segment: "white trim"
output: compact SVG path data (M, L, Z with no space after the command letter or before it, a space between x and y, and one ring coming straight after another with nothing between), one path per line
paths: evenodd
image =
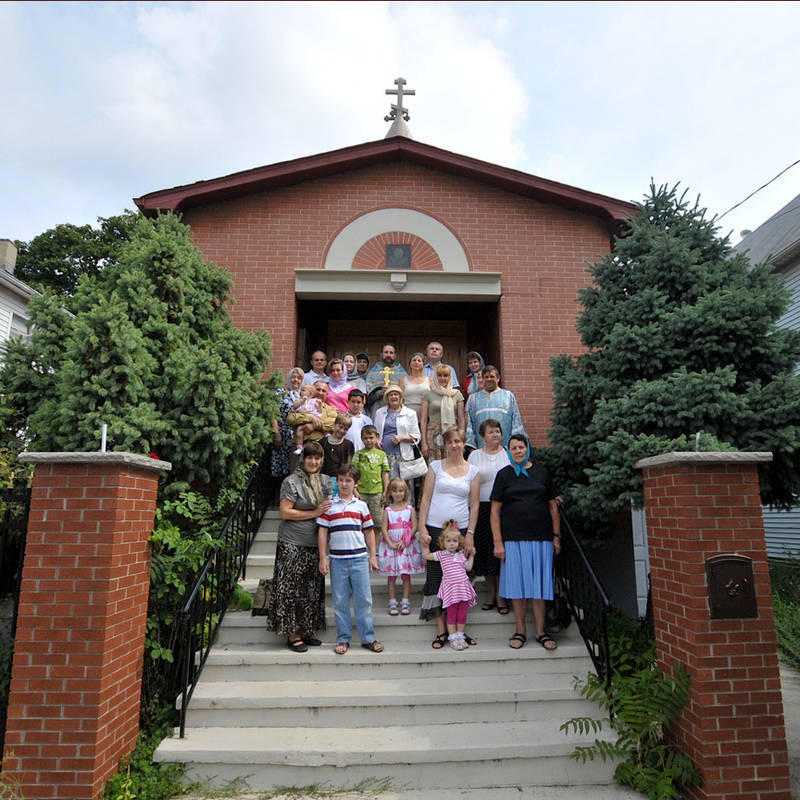
M351 269L353 261L361 247L371 239L381 234L396 231L412 234L425 241L437 253L444 272L469 272L469 265L465 252L455 235L442 223L423 213L410 209L395 208L372 211L360 216L339 232L328 251L324 266L325 269L346 270Z
M449 302L496 302L501 296L501 272L487 272L447 273L440 271L406 271L398 273L380 269L372 270L296 269L295 274L295 293L299 299L348 300L427 301L439 299Z

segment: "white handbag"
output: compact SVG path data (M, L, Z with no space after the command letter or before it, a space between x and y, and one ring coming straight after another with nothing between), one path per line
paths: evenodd
M415 458L407 460L401 458L398 462L398 466L400 477L404 480L411 480L426 475L428 470L428 465L421 453L417 444L412 444Z

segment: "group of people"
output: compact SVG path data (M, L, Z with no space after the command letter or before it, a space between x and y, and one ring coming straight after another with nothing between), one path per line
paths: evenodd
M435 621L437 631L431 647L463 650L478 643L466 631L468 609L478 603L471 579L483 575L487 591L483 610L508 614L513 609L516 627L508 646L519 650L527 641L526 614L531 601L536 641L548 651L558 647L545 628L546 601L553 599L553 558L560 550L560 523L555 488L547 470L533 460L513 393L500 388L500 372L474 351L467 354L467 370L460 383L452 366L442 363L443 346L432 341L424 353L413 353L406 369L397 361L393 344L383 346L380 362L371 367L365 354L348 353L328 363L323 351L314 351L310 371L290 370L274 430L273 473L279 475L295 468L281 483L279 512L280 522L269 617L270 630L286 638L288 648L299 653L322 643L315 634L324 628L324 577L330 575L332 603L337 630L335 653L343 655L349 650L352 630L350 599L362 647L376 653L384 651L375 634L369 571L387 576L389 616L411 614L411 575L425 572L420 618ZM428 464L417 508L414 481L401 478L402 464L422 457ZM396 589L398 577L403 588L399 604Z

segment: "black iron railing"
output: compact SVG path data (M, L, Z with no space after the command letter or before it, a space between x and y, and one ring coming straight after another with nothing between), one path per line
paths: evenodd
M180 736L184 737L186 710L239 579L246 576L246 561L249 550L267 507L276 504L279 484L271 475L271 448L268 448L225 522L215 547L202 569L181 611L182 642L179 646L182 660L180 719Z
M598 676L606 685L610 685L612 666L610 662L607 622L611 604L563 510L560 508L561 522L561 552L556 561L556 575L560 589L565 598L589 653Z
M21 490L1 489L0 494L0 600L11 603L11 618L8 630L0 631L0 754L4 743L6 718L9 695L10 676L17 621L22 570L24 558L31 491Z
M10 632L11 640L15 634L22 569L25 549L31 489L21 490L1 489L0 494L0 596L13 598L13 613Z

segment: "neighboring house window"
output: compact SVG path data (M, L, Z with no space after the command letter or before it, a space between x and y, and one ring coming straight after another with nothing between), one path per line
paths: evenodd
M9 334L9 338L23 338L27 339L29 336L29 320L23 316L12 312Z

